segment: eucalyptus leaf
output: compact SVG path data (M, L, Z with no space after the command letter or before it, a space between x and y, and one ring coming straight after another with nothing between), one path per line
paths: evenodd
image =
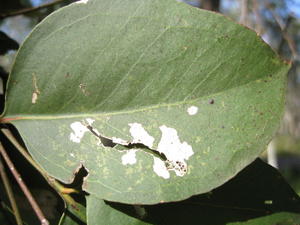
M6 107L3 120L16 125L33 158L52 176L66 183L70 183L79 167L83 166L89 171L83 189L101 199L136 204L151 204L185 199L193 195L207 192L227 181L255 159L269 141L277 128L283 111L286 80L286 74L289 68L255 33L218 14L197 9L175 0L88 0L70 5L55 12L38 25L23 44L19 51L9 79Z

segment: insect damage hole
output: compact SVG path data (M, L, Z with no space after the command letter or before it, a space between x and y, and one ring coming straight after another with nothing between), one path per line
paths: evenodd
M73 132L72 131L69 137L71 141L76 143L80 143L86 132L90 132L95 136L96 136L99 141L98 145L100 145L100 144L106 147L114 147L116 144L111 140L102 136L97 129L92 126L92 125L95 120L90 118L86 118L86 119L80 122L79 121L73 122L70 126Z
M69 183L71 183L66 186L69 187L76 187L78 190L78 187L81 187L82 191L85 184L85 180L88 176L89 174L89 170L84 166L84 162L80 162L80 163L77 168L73 171L73 176Z
M101 135L100 134L97 129L94 128L90 125L88 125L86 126L89 131L98 138L100 143L105 147L114 147L116 146L116 142L115 144L112 140L105 137Z

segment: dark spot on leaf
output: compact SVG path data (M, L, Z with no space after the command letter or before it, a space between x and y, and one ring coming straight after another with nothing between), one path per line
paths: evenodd
M115 147L116 145L113 141L107 138L100 135L96 132L92 126L89 125L85 127L91 131L92 135L93 134L100 139L100 140L103 145L103 146L108 147Z
M164 161L168 160L167 159L165 155L156 150L152 149L145 145L141 143L130 143L126 145L127 144L120 144L113 142L114 141L110 139L100 135L92 126L88 125L86 125L87 129L89 129L90 132L98 138L99 138L103 146L112 148L116 146L117 145L125 147L123 148L132 149L141 149L159 158ZM141 140L137 140L140 142L141 142Z

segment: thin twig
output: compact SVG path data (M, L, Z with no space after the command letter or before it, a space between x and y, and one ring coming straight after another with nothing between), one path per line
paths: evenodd
M41 9L50 7L56 4L60 3L64 1L67 1L65 0L55 0L55 1L48 3L44 4L40 6L28 8L23 9L11 12L0 14L0 19L2 19L19 15L21 15L33 12Z
M298 58L297 48L294 40L289 34L287 30L288 26L284 24L283 20L278 16L274 10L267 4L266 6L270 11L275 20L279 27L281 31L283 37L286 41L289 47L292 54L293 59L295 60L299 59Z
M263 22L261 14L259 10L259 4L257 0L252 0L253 7L253 11L255 15L256 19L256 21L255 25L256 29L255 29L257 33L261 35L263 32Z
M22 190L29 202L40 221L41 223L41 225L49 225L49 223L45 217L43 213L29 190L26 185L22 179L20 175L14 166L14 165L7 154L3 147L1 143L0 144L0 152L3 157L4 161L5 161L16 180Z
M13 193L9 180L6 174L5 170L1 157L0 158L0 173L4 186L10 202L13 212L15 218L17 223L17 225L23 225L23 224L19 210Z
M248 21L248 0L241 0L241 8L240 23L246 26L249 26Z

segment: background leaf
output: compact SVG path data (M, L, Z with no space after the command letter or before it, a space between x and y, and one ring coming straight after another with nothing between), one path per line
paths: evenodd
M260 218L253 219L245 222L230 223L230 225L262 225L260 224L269 225L279 224L282 225L292 225L299 224L300 222L300 215L295 213L274 213L274 214Z
M101 199L138 204L151 204L185 199L193 195L206 192L224 183L256 158L271 138L281 116L284 103L285 75L289 66L282 62L268 46L253 32L217 14L196 9L174 0L119 0L113 1L105 0L95 1L91 0L86 3L77 3L57 11L37 26L20 49L10 77L4 121L11 121L18 129L34 159L52 176L64 182L71 182L76 170L83 165L90 172L83 189ZM121 144L113 148L99 144L100 135ZM157 151L165 154L157 158Z
M71 205L67 203L66 202L67 207L60 220L59 225L82 225L86 224L86 208L82 205L81 204L74 201L75 202Z
M100 225L108 225L112 224L125 225L148 225L152 223L147 223L128 215L125 213L121 211L116 210L113 208L103 200L97 198L92 195L90 195L86 197L87 201L87 224ZM139 206L128 206L130 207L125 207L123 208L127 209L138 216L137 212L138 211L134 208Z

